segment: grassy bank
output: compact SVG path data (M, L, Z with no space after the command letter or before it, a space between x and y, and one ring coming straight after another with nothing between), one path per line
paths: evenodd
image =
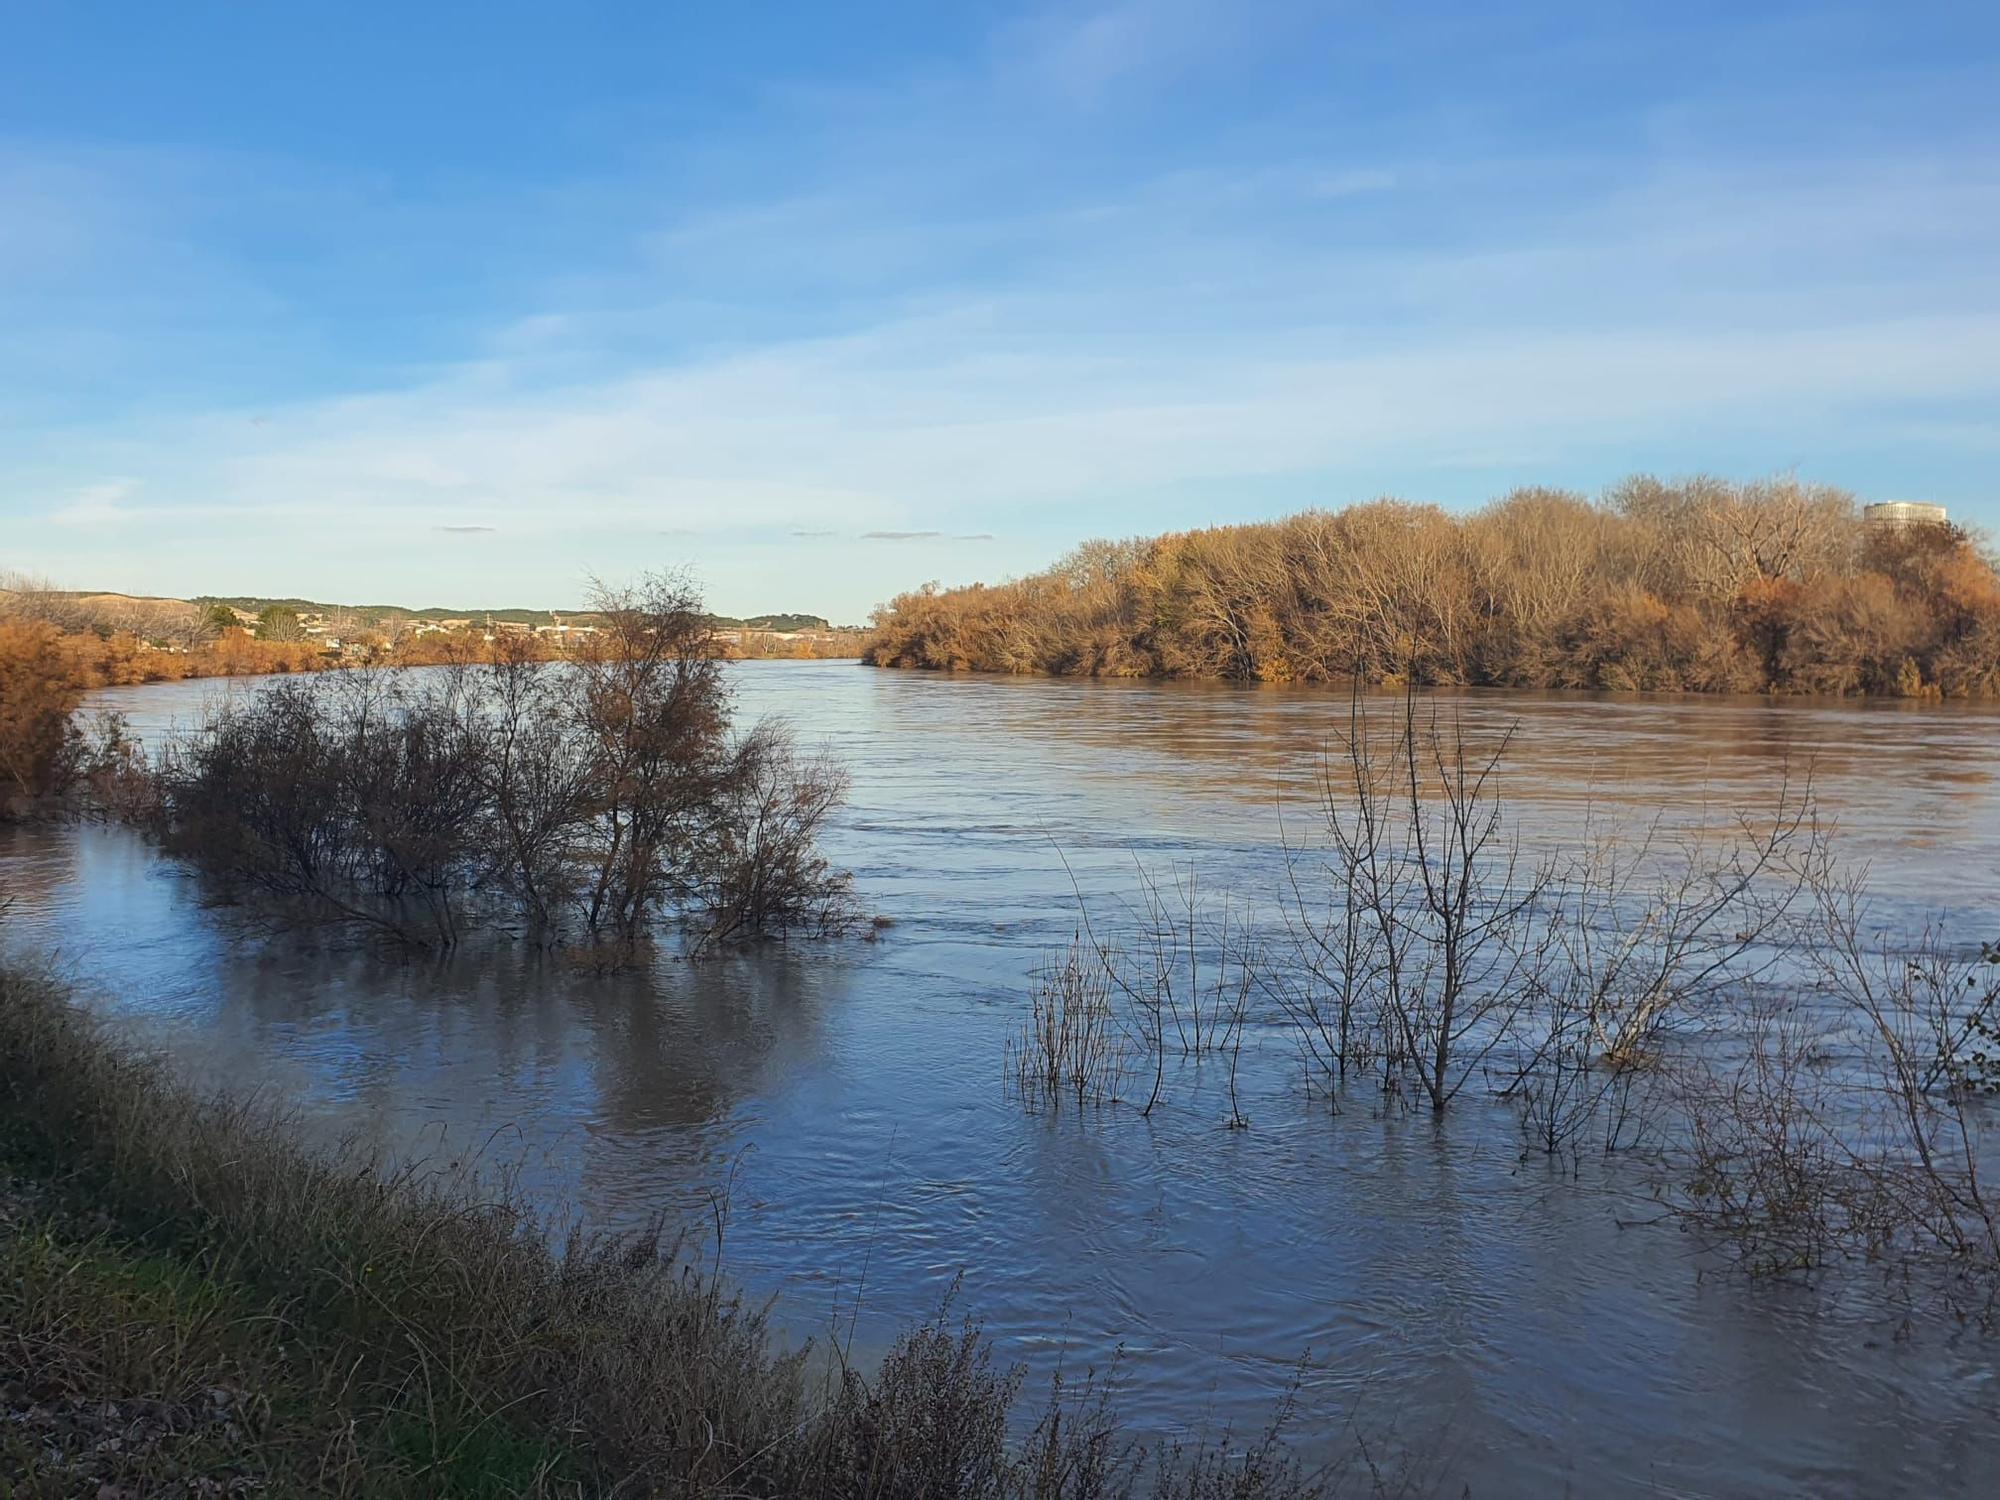
M775 1353L762 1314L656 1236L553 1241L531 1214L449 1177L385 1174L370 1160L310 1152L264 1107L201 1095L111 1040L57 985L32 974L0 974L0 1490L24 1496L88 1494L894 1496L1239 1496L1412 1493L1430 1487L1361 1459L1338 1474L1303 1474L1270 1438L1247 1446L1221 1439L1150 1455L1128 1440L1096 1390L1056 1391L1033 1424L1012 1420L1022 1381L996 1365L975 1330L939 1320L908 1332L869 1381L850 1371L808 1379L803 1358Z

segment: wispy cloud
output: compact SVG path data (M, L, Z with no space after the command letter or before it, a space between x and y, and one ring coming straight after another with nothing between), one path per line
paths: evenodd
M1004 356L978 336L975 310L650 374L549 389L477 390L452 382L277 413L255 444L213 441L215 425L177 423L145 445L151 488L163 496L248 512L283 494L295 519L398 516L476 504L489 517L475 524L533 535L595 527L718 534L766 524L805 534L846 526L871 541L991 536L986 529L894 524L933 515L977 523L1007 505L1051 506L1153 486L1320 469L1341 463L1454 462L1541 450L1565 435L1611 441L1689 418L1726 426L1876 403L2000 394L2000 308L1759 328L1657 327L1432 330L1387 348L1333 333L1314 351L1288 333L1269 346L1147 348L1147 359L1057 350ZM76 523L125 518L124 487L85 490L62 517Z
M940 540L954 542L990 542L996 539L992 532L948 533L937 530L877 530L860 533L860 540L900 542ZM826 536L832 533L819 533Z
M1237 51L1245 36L1240 12L1211 0L1124 0L1120 3L1067 7L1047 12L1002 32L1000 57L1005 74L1072 104L1097 105L1124 88L1161 86L1186 69Z
M121 479L89 485L76 492L69 500L49 513L48 519L59 525L77 527L102 527L119 525L135 520L136 512L122 503L139 488L135 480Z
M436 526L437 531L456 534L488 534L493 533L498 529L489 525L463 524L448 524Z

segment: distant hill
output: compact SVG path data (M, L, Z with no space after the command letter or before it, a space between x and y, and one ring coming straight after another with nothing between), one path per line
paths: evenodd
M338 604L291 597L247 596L196 596L191 602L204 608L218 604L256 614L269 607L285 608L300 614L350 614L367 624L391 617L434 620L453 619L495 620L532 624L550 624L559 613L565 619L581 618L587 611L551 611L520 608L483 608L413 607L389 604Z
M596 617L588 610L547 611L514 607L486 608L411 607L385 604L348 605L285 597L245 596L198 596L189 602L204 609L217 604L255 614L273 605L302 614L350 614L366 626L391 617L432 620L461 619L543 625L555 623L558 619L572 623L588 623ZM717 628L784 632L834 629L824 616L796 613L770 613L741 618L716 615L709 618Z
M813 630L829 630L833 628L824 617L800 614L769 614L749 617L740 621L721 617L713 617L716 624L723 627L786 632Z

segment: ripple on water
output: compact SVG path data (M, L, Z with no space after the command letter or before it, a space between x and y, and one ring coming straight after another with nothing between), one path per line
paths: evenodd
M1231 1132L1217 1066L1178 1068L1162 1111L1030 1117L1005 1095L1003 1050L1020 1019L1027 971L1074 930L1079 887L1099 912L1132 889L1134 863L1194 862L1209 889L1265 892L1283 872L1277 819L1307 812L1320 749L1348 714L1344 694L1215 685L933 678L824 664L757 664L734 673L747 713L780 711L839 752L854 774L853 802L831 839L869 909L896 919L881 940L595 980L503 944L429 964L260 936L118 830L0 831L0 868L19 905L2 941L55 952L103 1006L210 1078L283 1090L319 1129L427 1151L482 1151L517 1166L529 1191L615 1224L705 1216L713 1189L728 1186L723 1263L756 1291L776 1291L789 1332L823 1335L837 1316L863 1355L950 1294L1036 1372L1113 1367L1140 1429L1206 1421L1256 1428L1296 1379L1301 1441L1344 1452L1343 1423L1455 1452L1481 1494L1986 1494L2000 1489L1994 1345L1984 1337L1922 1323L1903 1339L1880 1303L1710 1273L1672 1231L1618 1226L1646 1215L1608 1183L1574 1184L1522 1159L1510 1115L1471 1105L1441 1133L1427 1119L1337 1115L1305 1096L1282 1028L1253 1027L1242 1070L1249 1130ZM2000 712L1980 707L1647 700L1468 693L1449 702L1476 735L1518 725L1507 788L1510 811L1532 848L1561 841L1590 807L1675 813L1767 798L1784 767L1807 765L1895 921L1909 925L1934 908L1973 932L2000 906ZM147 734L190 718L217 687L186 683L106 694Z

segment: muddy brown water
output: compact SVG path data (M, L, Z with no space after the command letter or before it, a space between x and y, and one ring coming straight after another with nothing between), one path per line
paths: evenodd
M1005 1088L1004 1050L1026 1007L1027 975L1076 925L1074 881L1100 906L1131 890L1133 864L1192 864L1212 889L1268 890L1281 870L1279 818L1305 815L1325 737L1346 722L1342 693L1214 685L922 676L830 663L764 663L732 669L744 714L781 713L846 761L855 789L830 841L868 908L894 920L880 941L806 945L601 979L500 939L437 962L257 930L117 828L0 831L0 875L16 902L4 942L51 956L99 1006L202 1078L294 1101L313 1130L513 1169L530 1192L608 1226L698 1218L726 1191L725 1268L754 1292L775 1293L785 1329L875 1348L949 1294L1034 1374L1110 1368L1134 1429L1259 1428L1295 1382L1294 1440L1310 1453L1345 1453L1350 1429L1431 1456L1482 1495L2000 1494L2000 1338L1874 1292L1864 1272L1815 1287L1747 1280L1650 1215L1617 1169L1567 1174L1524 1152L1512 1111L1472 1096L1445 1124L1356 1104L1337 1116L1302 1091L1295 1044L1273 1017L1252 1026L1241 1072L1248 1129L1230 1131L1215 1065L1176 1067L1161 1111L1031 1114ZM1532 847L1572 835L1587 804L1644 814L1767 802L1779 778L1808 766L1849 859L1865 862L1884 925L1911 932L1933 916L1967 937L2000 933L2000 708L1468 693L1447 701L1476 735L1517 726L1505 779L1508 815ZM193 682L99 694L153 738L229 687Z

